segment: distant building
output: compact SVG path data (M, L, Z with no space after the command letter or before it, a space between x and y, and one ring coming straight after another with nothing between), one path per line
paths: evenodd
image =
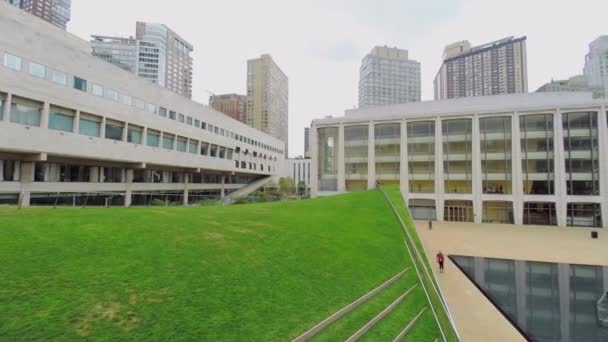
M586 56L584 71L584 75L588 85L595 91L595 94L603 97L608 98L608 35L602 35L589 44L589 52Z
M308 127L306 127L304 133L304 144L305 154L305 158L310 158L310 128Z
M420 81L420 62L408 59L408 51L394 47L390 48L386 46L375 46L369 55L364 56L360 69L359 90L359 108L374 106L414 102L419 102L421 98Z
M287 157L288 150L287 146L288 142L288 78L285 74L268 54L264 54L259 58L247 60L247 95L246 118L247 124L272 136L282 141L286 144L285 152Z
M165 25L153 23L137 22L135 38L113 37L98 35L93 35L91 43L92 54L152 82L186 97L191 98L192 94L192 58L190 54L193 50L192 46Z
M30 13L64 30L67 30L67 24L71 17L71 0L5 0L5 1Z
M434 80L434 96L435 100L464 97L518 93L524 93L528 92L527 74L526 37L517 38L510 37L472 48L468 41L461 41L446 46L443 53L443 63Z
M233 94L226 94L222 95L214 95L209 98L209 105L210 107L227 115L236 120L246 123L246 105L247 97L243 95Z
M307 190L310 190L311 180L311 159L305 159L300 157L298 158L291 158L287 159L288 168L288 172L287 176L293 178L296 188L300 182L304 182Z
M565 80L554 80L541 86L536 92L565 92L572 91L570 92L590 91L584 76L582 75L577 75Z

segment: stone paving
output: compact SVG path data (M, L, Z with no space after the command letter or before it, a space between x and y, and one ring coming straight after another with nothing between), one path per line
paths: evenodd
M608 230L596 229L599 233L599 239L594 240L590 238L591 229L587 228L526 226L491 224L482 224L447 222L433 222L433 230L428 230L428 221L416 221L416 228L422 240L457 327L463 341L526 341L519 333L450 260L446 258L444 273L439 273L434 257L440 249L446 256L452 254L457 255L476 256L537 261L599 265L608 265Z

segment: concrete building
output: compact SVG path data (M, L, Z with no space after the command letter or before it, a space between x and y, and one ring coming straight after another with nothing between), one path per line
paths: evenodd
M225 94L223 95L214 95L210 96L209 101L209 106L214 109L225 114L234 119L247 124L246 115L246 110L247 96L235 94Z
M3 0L14 6L22 9L64 30L67 30L67 23L71 18L71 0Z
M264 54L259 58L247 60L247 94L246 117L247 124L272 136L284 142L287 147L288 141L288 79L285 74L268 54ZM285 152L287 156L288 149L286 146Z
M305 127L304 132L304 157L306 158L310 158L310 129L309 127Z
M526 45L526 37L517 38L510 37L472 48L468 41L461 41L446 46L443 53L443 62L434 81L434 96L435 100L465 97L492 95L528 92Z
M291 177L293 179L296 186L297 187L300 182L304 182L306 186L307 191L311 190L310 189L311 181L311 159L306 159L301 157L299 158L291 158L287 159L287 166L288 164L287 172L287 177Z
M135 38L114 37L99 35L92 35L91 47L93 55L116 65L156 84L189 98L192 96L192 58L190 54L194 49L190 44L165 25L153 23L137 22Z
M69 203L108 203L126 205L147 203L153 198L179 198L180 202L187 203L205 196L221 197L231 192L247 191L277 177L284 162L284 143L266 134L166 89L157 86L91 55L89 43L47 24L41 29L39 20L3 2L0 6L0 39L0 154L0 202L26 205L64 203L66 195Z
M421 101L420 72L420 62L408 59L408 51L400 49L396 47L392 48L385 46L375 46L369 55L364 56L360 69L359 88L359 108L382 105L415 102Z
M584 75L589 86L596 91L598 95L608 99L608 35L604 35L589 43L589 52L586 56L584 70Z
M312 167L312 196L374 188L377 184L398 184L415 218L436 218L441 221L491 222L569 226L605 227L608 213L608 147L608 122L607 117L608 101L593 99L590 93L552 93L514 94L423 102L345 111L345 117L314 120L311 127Z
M553 80L550 82L545 84L535 91L537 92L587 92L591 91L587 84L585 77L582 75L577 75L565 80Z

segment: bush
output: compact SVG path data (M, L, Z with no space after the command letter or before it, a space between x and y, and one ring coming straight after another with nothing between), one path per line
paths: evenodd
M245 204L249 203L249 199L245 196L243 196L235 198L233 204Z

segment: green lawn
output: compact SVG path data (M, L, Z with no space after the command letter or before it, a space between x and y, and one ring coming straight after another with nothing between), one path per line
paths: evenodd
M410 264L403 242L403 232L379 191L369 191L305 201L191 208L34 208L28 209L0 208L0 340L79 340L85 337L92 340L161 340L282 341L296 336L389 278ZM416 327L412 333L420 333L436 324L425 315L428 326ZM402 314L409 317L412 313L407 309Z

